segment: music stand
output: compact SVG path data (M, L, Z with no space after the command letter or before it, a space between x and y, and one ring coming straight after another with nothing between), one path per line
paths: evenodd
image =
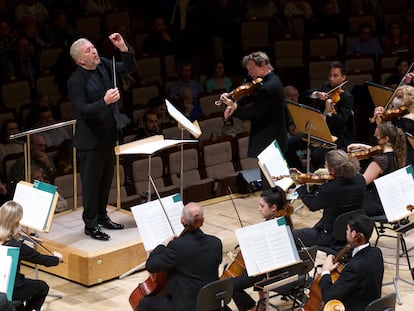
M331 134L327 124L324 116L317 109L285 99L288 108L294 122L299 132L307 134L307 172L311 171L310 170L310 148L311 144L315 145L315 144L321 147L335 149L336 147L335 142L338 138L332 135Z
M370 95L375 106L376 107L380 106L385 107L386 105L389 101L392 95L393 95L394 89L372 82L368 82L367 80L368 90Z

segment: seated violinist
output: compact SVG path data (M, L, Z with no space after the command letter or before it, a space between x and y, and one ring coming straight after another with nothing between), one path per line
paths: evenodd
M288 224L291 226L290 214L291 214L293 210L286 200L286 194L282 188L276 186L276 187L264 190L260 195L258 211L265 220L266 221L278 217L284 216ZM246 269L242 274L234 277L234 281L233 300L239 310L256 310L256 301L245 292L245 289L252 287L256 283L266 278L266 275L260 275L252 277L248 277ZM261 299L258 304L257 310L265 310L265 305L263 300ZM228 274L225 270L224 275Z
M24 240L19 237L19 224L23 216L23 209L21 205L14 201L8 201L0 207L0 244L5 246L16 247L20 249L17 271L15 275L13 295L13 300L18 300L25 301L25 306L22 308L17 307L17 310L23 310L38 311L43 310L43 305L49 291L49 287L47 283L42 280L26 278L20 271L21 261L29 262L35 264L43 265L47 267L56 266L63 261L61 253L53 251L50 255L42 254L32 247L24 243Z
M298 247L309 247L315 245L333 247L331 246L343 247L334 239L334 223L337 217L346 212L362 208L362 202L365 191L365 183L363 177L359 172L360 166L357 160L349 157L345 151L338 149L327 152L325 156L325 166L333 179L317 187L315 191L309 192L306 186L295 181L297 185L296 190L304 204L312 211L316 211L323 210L322 218L312 227L299 229L293 231L295 242Z
M321 290L322 298L325 303L331 300L336 299L342 302L346 310L359 311L366 310L367 305L372 301L381 297L381 291L384 269L383 257L380 249L376 247L370 246L369 242L373 229L373 224L367 215L354 215L348 221L346 232L347 242L353 249L352 254L352 258L346 265L335 282L332 281L331 272L337 269L339 263L334 263L334 259L333 255L329 255L323 265L321 277L318 284Z
M203 233L200 228L204 220L202 207L195 203L189 203L183 207L181 222L185 228L179 237L172 236L156 247L151 253L146 262L146 268L150 273L167 272L167 282L165 286L165 290L160 295L154 296L147 296L142 298L138 306L139 311L155 310L160 311L179 311L196 310L196 303L199 290L208 283L218 279L218 268L222 260L222 242L216 237Z
M366 186L365 198L364 199L363 208L368 216L384 215L384 211L374 182L373 181L377 178L385 175L405 166L406 164L407 151L406 138L404 133L390 122L386 122L379 124L375 130L374 135L376 138L383 151L381 155L373 157L371 161L368 165L363 174ZM348 151L369 149L373 146L359 143L353 143L348 146Z

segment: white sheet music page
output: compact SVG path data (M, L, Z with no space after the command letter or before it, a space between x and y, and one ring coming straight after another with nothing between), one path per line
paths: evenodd
M23 211L23 216L20 222L20 225L34 229L40 231L44 231L51 211L51 205L55 194L47 191L43 191L33 187L33 185L19 182L16 187L13 199L15 201L22 205Z
M300 259L293 238L290 227L286 225L284 217L278 218L242 228L236 229L236 234L244 260L247 272L249 276L254 276L275 270L300 262Z
M155 200L131 207L131 210L135 219L139 233L141 237L146 251L151 251L169 237L173 235L178 235L183 231L184 227L181 223L181 214L184 206L180 194L175 194L161 199L163 205L168 216L166 216L159 200Z
M260 166L270 185L275 186L279 186L286 191L293 183L293 180L289 177L278 180L273 180L273 177L288 176L289 174L289 168L285 159L281 152L278 144L275 139L271 144L266 147L257 157L259 161Z
M173 118L180 124L195 137L198 138L202 133L200 127L199 127L197 122L194 124L189 120L177 109L166 99L167 100L165 100L168 112L172 118Z
M413 197L414 188L413 167L410 165L383 176L374 180L375 184L388 221L390 222L397 221L410 215L411 212L407 209L407 205L414 205L414 195Z

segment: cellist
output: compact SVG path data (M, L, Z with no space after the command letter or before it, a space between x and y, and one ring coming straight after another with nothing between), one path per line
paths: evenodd
M290 214L292 213L292 208L288 203L286 199L286 194L282 188L277 186L272 188L264 190L260 195L258 211L265 221L278 217L285 216L287 224L292 225L290 218ZM233 300L239 311L256 310L256 302L250 295L245 292L245 289L252 287L256 283L266 278L265 274L252 277L248 277L246 269L242 274L234 278ZM262 299L258 302L258 306L257 310L265 310L264 300Z
M323 264L321 276L319 283L324 303L334 299L340 300L344 305L346 310L359 311L363 311L370 302L381 297L381 291L384 269L383 257L380 249L369 244L369 240L373 230L373 224L369 217L365 215L354 215L348 221L346 232L347 241L353 248L351 260L346 265L340 274L336 282L332 282L331 271L336 270L338 263L333 263L334 255L329 255Z
M200 228L204 222L203 208L195 203L192 202L185 205L182 212L181 221L185 228L182 234L178 237L172 236L156 247L151 253L146 262L146 270L151 273L163 272L167 272L167 280L164 292L156 296L147 296L141 299L137 309L140 311L179 311L196 310L196 302L198 293L202 286L218 279L218 268L222 260L222 242L217 237L205 234Z

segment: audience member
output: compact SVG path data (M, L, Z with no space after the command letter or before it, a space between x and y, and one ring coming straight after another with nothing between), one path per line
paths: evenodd
M227 55L226 50L226 46L238 46L241 37L240 30L240 24L243 18L243 11L241 6L237 1L231 0L215 0L211 12L211 29L213 37L213 51L215 59L225 60L228 56L228 63L232 60L231 55Z
M347 31L346 22L344 15L340 12L338 7L336 1L329 0L325 0L322 5L322 7L318 10L316 14L315 31L318 34L332 34L330 33L338 34L342 37Z
M204 92L204 89L200 83L192 77L192 64L189 62L181 62L178 67L178 79L173 82L170 87L168 94L168 98L174 103L183 103L186 97L190 95L188 91L183 91L184 88L189 88L191 91L192 101L191 119L195 120L203 116L203 114L200 107L198 98L200 93Z
M11 28L11 26L8 20L4 18L0 18L0 59L7 58L9 58L15 51L15 47L16 37L14 32Z
M46 140L46 147L59 146L63 140L72 138L64 127L59 127L57 128L45 131L42 133ZM50 108L40 108L37 112L37 118L36 127L43 127L55 124L56 122L53 116L52 112Z
M309 192L306 186L298 184L296 190L304 204L309 210L314 212L322 209L323 213L321 218L313 227L294 230L293 234L295 242L299 247L307 246L308 247L315 245L333 247L331 246L342 247L341 242L336 240L334 234L334 224L337 217L342 214L354 210L361 209L365 191L365 184L364 179L359 172L360 168L358 161L354 158L350 158L344 150L337 149L327 152L325 158L326 168L333 179L321 185L314 192ZM337 194L340 192L346 193L346 196L341 196Z
M46 38L47 43L53 46L67 46L71 44L77 37L77 32L75 28L70 23L69 18L66 12L61 11L56 13L53 17L53 23L48 29L45 35L45 40Z
M43 135L37 133L32 135L31 134L30 153L31 166L36 166L41 167L44 171L46 177L47 175L47 180L52 180L52 175L56 170L52 156L48 155L46 152L46 140ZM25 175L26 177L25 166L25 161L24 157L20 157L22 158L17 159L11 170L9 179L13 181L18 182L22 180L26 180Z
M163 17L158 16L153 19L151 31L149 35L144 39L143 44L143 52L148 54L171 55L175 55L177 51L178 46L177 45L176 39L171 29L168 30Z
M84 12L88 14L102 14L102 15L107 11L112 9L111 1L107 0L86 0L84 3Z
M15 276L13 294L12 300L20 300L25 302L24 310L29 310L40 311L49 291L49 286L45 281L36 279L27 279L21 272L21 261L26 261L35 264L43 265L48 267L55 266L64 261L62 255L58 252L54 252L50 255L45 255L38 252L31 246L25 244L23 239L18 237L19 223L23 216L23 209L21 205L14 201L8 201L0 207L0 244L19 248L19 258L17 270Z
M35 99L32 105L32 109L28 112L24 120L23 124L25 129L31 129L35 127L37 123L37 121L38 115L40 110L49 109L53 111L53 107L50 96L42 94L38 93L40 94L37 94Z
M24 37L19 37L16 41L16 52L7 59L3 65L3 78L7 80L16 77L25 78L29 80L34 89L35 84L35 80L39 73L39 65L38 60L35 53L33 45Z
M135 140L141 139L156 135L161 135L161 134L158 122L158 116L155 111L151 111L149 110L144 113L143 120L143 127L138 128L137 133L135 137Z
M383 24L383 10L381 0L351 0L349 4L350 8L349 9L349 13L351 16L354 15L374 15L376 19L377 29L381 29L381 28Z
M7 172L4 172L4 165L3 161L6 156L12 154L16 154L23 153L24 145L22 141L18 139L11 140L10 135L18 134L19 130L18 125L16 121L11 119L6 119L2 124L0 130L0 177L5 177Z
M39 58L42 51L42 49L46 48L50 46L45 40L43 36L43 32L40 32L39 26L36 23L33 19L27 19L25 20L19 24L19 30L18 28L19 37L25 37L33 47L35 58Z
M247 19L256 18L260 19L261 18L271 18L275 16L278 12L278 9L275 2L271 0L247 0L246 3L246 12L245 16Z
M286 17L297 16L303 16L305 20L308 24L311 23L311 22L314 17L314 13L312 8L309 2L305 0L288 0L285 4L283 9L283 13Z
M374 182L375 179L385 175L405 166L407 159L407 147L405 134L403 133L401 129L397 128L390 122L385 122L378 125L375 131L374 135L378 141L378 145L382 148L382 154L373 158L365 170L363 174L365 180L366 188L365 197L363 201L363 207L367 215L370 216L382 215L385 213ZM358 143L353 143L348 146L348 151L351 152L355 150L369 150L373 147L370 145Z
M17 22L20 23L24 22L26 20L30 19L36 22L37 25L41 30L49 20L50 16L48 9L43 5L41 1L33 0L24 0L16 6L15 17Z
M346 48L345 55L347 57L351 57L370 56L374 58L378 65L379 57L383 54L383 50L378 39L374 36L373 29L372 25L366 23L362 23L359 27L358 37L352 38L349 44Z
M408 52L409 45L408 42L408 34L402 31L401 25L398 21L394 21L396 22L391 23L388 30L386 34L382 36L382 45L385 55L393 55L399 53L403 53Z
M61 143L58 148L57 153L55 159L55 166L57 170L65 173L69 173L73 172L73 140L71 139L66 139L61 142Z
M403 82L403 80L412 62L412 58L407 56L401 56L396 60L394 68L394 73L388 77L385 81L385 85L390 87L395 88L401 84L399 83Z
M224 90L227 92L231 91L232 87L232 82L230 78L226 76L225 75L225 66L223 61L219 60L215 63L214 67L213 74L210 78L207 79L206 84L206 92L210 92L214 90Z

